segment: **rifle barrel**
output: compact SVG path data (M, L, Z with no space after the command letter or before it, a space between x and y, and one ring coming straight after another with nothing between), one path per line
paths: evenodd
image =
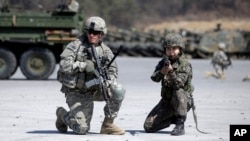
M110 66L119 54L124 47L125 46L120 45L119 49L118 50L112 59L109 63L107 67L108 69Z

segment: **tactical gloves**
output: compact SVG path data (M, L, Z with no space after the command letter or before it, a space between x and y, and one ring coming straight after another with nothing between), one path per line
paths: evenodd
M95 67L93 61L89 60L84 61L86 62L86 66L85 69L86 73L93 74L95 73Z
M84 72L89 73L91 74L95 73L95 69L94 64L91 60L87 60L84 62L76 61L73 65L73 70L77 69L78 68L80 72L86 71Z
M87 64L85 62L81 62L77 61L73 64L73 69L74 71L77 67L81 73L82 72L83 72Z

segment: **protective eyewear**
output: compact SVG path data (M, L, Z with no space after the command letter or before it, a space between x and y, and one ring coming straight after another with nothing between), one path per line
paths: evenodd
M87 32L90 36L92 34L95 35L100 35L101 33L101 31L88 30Z

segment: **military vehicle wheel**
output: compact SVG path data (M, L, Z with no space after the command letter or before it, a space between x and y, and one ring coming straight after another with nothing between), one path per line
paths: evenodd
M20 67L22 72L26 77L28 79L37 80L48 79L48 78L53 72L55 68L56 63L55 58L53 54L50 50L43 48L36 48L28 50L22 54L20 61Z
M9 79L15 72L17 68L17 61L15 55L10 51L6 49L2 48L0 48L0 79Z

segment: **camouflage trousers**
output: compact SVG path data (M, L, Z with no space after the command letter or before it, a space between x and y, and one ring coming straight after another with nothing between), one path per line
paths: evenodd
M223 66L222 66L218 64L214 64L213 66L215 70L216 74L217 75L213 77L219 78L223 78L224 76L224 70Z
M187 111L189 111L190 107L190 100L185 93L183 89L180 89L180 90L172 92L172 96L168 98L162 98L160 101L152 110L148 115L144 123L144 127L145 131L150 132L155 132L168 127L171 125L169 124L175 124L176 118L178 116L185 116L187 115Z
M90 123L92 118L94 105L94 101L103 101L103 97L101 92L100 94L100 91L81 93L83 92L73 91L71 92L67 92L65 93L66 99L66 103L67 103L70 110L67 114L63 116L63 119L67 126L73 130L73 132L83 134L87 133L90 129ZM114 118L116 117L122 103L123 99L117 100L111 97L110 100L110 108L113 119ZM109 115L108 108L105 104L104 111L105 116Z

